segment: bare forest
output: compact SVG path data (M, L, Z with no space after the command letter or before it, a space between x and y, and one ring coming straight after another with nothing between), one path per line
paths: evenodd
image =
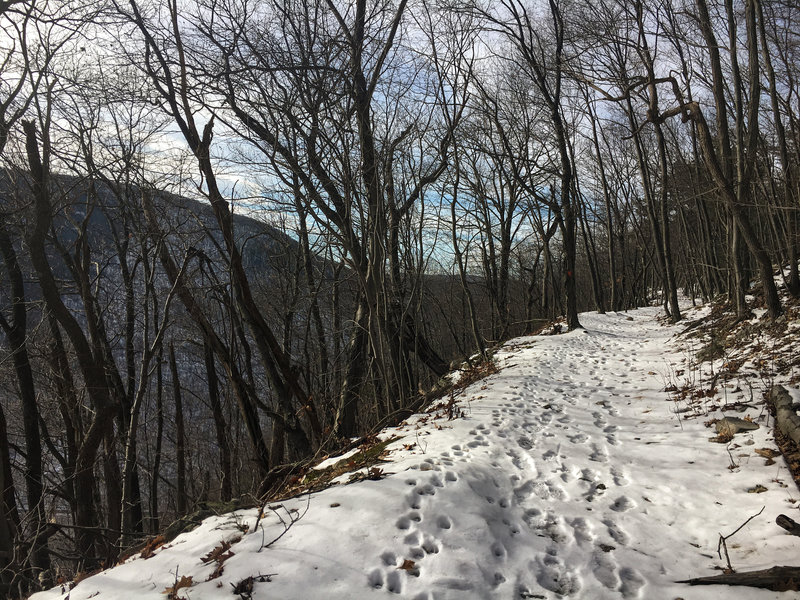
M579 311L617 311L657 303L670 321L680 321L679 294L701 301L724 297L743 319L756 302L775 319L783 312L773 276L782 264L789 293L800 296L798 264L800 213L800 8L793 0L381 0L0 0L0 597L21 597L73 574L112 565L129 550L198 508L269 496L308 462L411 414L455 363L480 368L499 341L535 331L557 318L565 331L580 327Z

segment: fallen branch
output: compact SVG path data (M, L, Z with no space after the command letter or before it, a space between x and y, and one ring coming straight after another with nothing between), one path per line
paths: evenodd
M775 412L776 424L781 432L800 446L800 418L792 407L793 403L791 396L783 386L777 385L771 388L767 397Z
M790 534L796 536L800 536L800 524L796 522L792 519L785 515L781 514L776 519L776 524L784 529Z
M790 566L776 566L769 569L740 573L728 573L712 576L679 581L676 583L685 583L691 585L721 585L744 586L767 589L774 591L800 591L800 567Z

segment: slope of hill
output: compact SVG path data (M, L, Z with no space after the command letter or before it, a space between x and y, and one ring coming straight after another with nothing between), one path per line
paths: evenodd
M775 447L769 414L754 405L737 414L759 428L736 433L727 444L711 443L703 418L689 418L683 401L665 391L692 360L679 327L658 324L657 309L641 309L625 314L581 315L586 330L559 336L515 338L494 356L499 371L379 436L388 441L382 463L341 475L331 488L257 508L212 517L195 529L104 572L33 596L35 600L107 598L185 598L195 600L234 598L370 598L396 595L421 600L456 598L780 598L781 593L742 587L689 588L678 580L716 574L723 569L752 570L792 561L800 542L774 524L777 514L796 511L799 494L785 465L766 459ZM352 456L338 459L342 471L363 462ZM709 418L722 418L716 406L703 402ZM707 315L708 309L696 309L691 318ZM321 468L338 463L331 458Z

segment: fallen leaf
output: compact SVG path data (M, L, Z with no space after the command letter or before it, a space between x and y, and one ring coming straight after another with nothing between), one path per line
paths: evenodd
M235 554L232 552L228 552L231 547L231 542L222 540L220 544L203 557L200 559L204 563L217 562L221 563Z
M177 598L176 594L180 589L192 587L193 583L193 576L182 576L180 580L176 581L174 585L165 589L164 593L167 594L168 598L173 599Z
M780 451L770 448L762 448L754 450L759 455L765 458L770 459L774 458L780 455Z
M402 564L398 568L398 569L408 571L413 570L415 567L415 561L409 559L405 559Z
M146 559L151 558L154 554L157 549L164 545L166 541L164 535L159 535L147 541L141 552L141 558Z

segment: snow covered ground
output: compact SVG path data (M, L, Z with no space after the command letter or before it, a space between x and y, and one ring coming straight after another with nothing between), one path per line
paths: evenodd
M159 550L149 559L137 559L82 581L72 591L56 589L33 596L35 600L100 598L164 599L166 589L187 576L176 597L196 600L249 598L258 599L348 599L400 597L418 600L547 598L740 599L789 598L794 594L724 586L690 587L675 581L716 574L727 564L717 554L718 541L765 507L764 511L727 541L731 564L739 571L799 563L800 538L787 535L773 521L782 511L792 515L799 493L781 460L769 467L755 449L775 447L765 412L749 411L761 429L736 435L729 447L707 441L715 432L703 426L703 418L680 420L664 389L684 358L671 339L679 329L657 324L658 309L639 309L628 313L580 316L586 330L557 336L520 338L509 342L496 356L499 372L467 388L459 399L462 416L449 420L442 409L415 417L381 436L399 435L383 468L386 478L338 486L274 506L256 528L256 509L213 518ZM224 541L236 540L219 576L209 579L218 563L200 560ZM281 520L295 522L276 543L262 548L285 530ZM767 491L748 493L759 484Z

